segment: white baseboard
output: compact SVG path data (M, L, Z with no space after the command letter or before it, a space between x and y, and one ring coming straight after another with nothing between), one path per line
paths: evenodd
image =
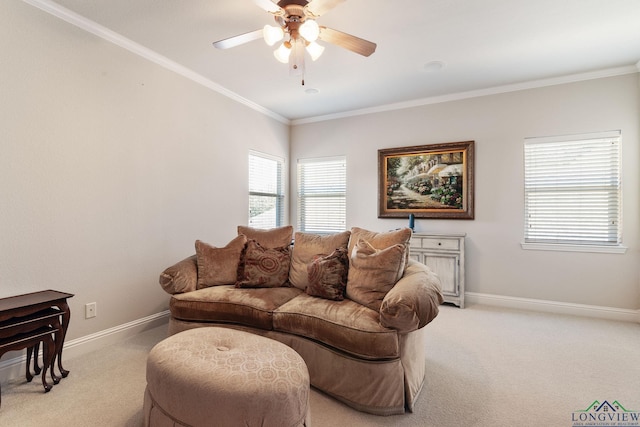
M602 319L640 323L640 310L624 309L602 306L598 306L533 299L469 292L465 292L465 303L472 304L478 304L517 309L537 311L560 314L574 315Z
M127 338L138 334L145 331L162 325L168 322L169 311L167 310L162 312L102 331L72 340L65 342L63 352L63 360L68 360L73 358L121 341ZM3 382L25 375L26 365L26 353L21 356L16 357L0 362L0 381Z

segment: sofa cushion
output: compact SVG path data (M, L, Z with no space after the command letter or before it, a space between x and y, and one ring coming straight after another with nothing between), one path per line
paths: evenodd
M401 244L405 249L405 262L408 262L410 242L412 232L410 228L403 228L396 230L385 232L379 232L371 231L356 227L351 228L351 236L349 242L349 256L351 257L353 253L353 250L359 239L363 239L370 243L375 249L384 249L396 244Z
M206 288L187 293L173 295L170 301L170 312L174 318L187 321L214 322L221 322L238 324L268 330L272 330L272 314L275 309L302 293L299 289L287 287L273 288L240 289L231 284Z
M278 287L287 285L291 258L290 254L289 245L278 248L266 248L261 245L255 240L249 239L242 257L238 282L236 282L236 287L246 288L249 287Z
M357 357L367 359L387 359L399 357L399 339L396 331L381 326L379 319L379 313L353 301L346 299L342 301L332 301L314 297L302 293L281 306L273 312L273 322L274 330L293 334L309 338Z
M364 239L360 239L354 248L349 269L346 293L347 297L374 310L379 311L382 301L385 296L402 276L405 266L405 247L401 244L396 244L381 250L376 249Z
M328 235L322 235L299 232L295 233L294 245L292 253L292 260L289 275L289 280L292 285L302 290L308 286L308 276L307 265L317 258L329 255L337 248L346 248L349 240L350 232L345 230L344 232Z
M243 234L249 239L254 239L262 246L268 248L277 248L286 246L290 246L293 234L293 226L286 226L269 229L259 229L240 225L237 227L238 235Z
M334 252L327 256L318 258L307 266L309 284L306 289L306 293L311 296L340 301L344 299L347 281L348 265L347 248L338 248Z
M235 238L223 248L218 248L198 240L195 243L197 266L198 275L197 286L198 289L213 286L233 284L237 281L241 255L245 247L247 240L246 236L240 235Z

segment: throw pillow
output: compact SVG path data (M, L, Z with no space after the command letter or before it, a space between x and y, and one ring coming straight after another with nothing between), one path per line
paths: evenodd
M266 248L259 244L256 240L250 239L247 243L246 248L241 266L241 272L236 287L242 288L255 287L279 287L287 285L290 263L290 254L289 245L278 248Z
M308 276L307 265L312 262L315 258L325 256L331 254L336 248L346 248L349 240L350 232L345 230L344 232L328 235L321 235L299 232L295 232L294 245L292 255L291 267L289 274L289 281L293 286L303 290L308 286Z
M317 258L307 266L309 283L306 289L308 295L339 301L343 300L346 288L348 267L348 260L346 248L338 248L334 252L327 256Z
M241 225L237 227L239 236L241 234L246 235L248 239L255 239L262 247L269 248L280 248L291 244L293 233L293 226L286 226L269 229L259 229Z
M195 243L198 276L197 285L197 289L213 286L234 284L237 281L241 255L247 241L246 236L242 235L235 238L222 248L218 248L198 240Z
M401 244L396 244L384 249L376 249L366 240L360 239L354 247L349 268L346 294L348 298L372 309L378 311L385 296L393 287L402 275L405 262L405 247Z
M363 239L365 240L376 249L384 249L396 244L400 244L403 245L405 253L405 268L408 263L410 242L412 232L410 228L403 228L396 230L385 232L375 232L356 227L351 228L351 237L349 243L349 256L353 257L353 250L359 240Z

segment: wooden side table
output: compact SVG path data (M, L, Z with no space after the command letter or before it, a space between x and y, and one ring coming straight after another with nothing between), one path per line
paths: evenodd
M43 341L43 360L42 381L45 392L51 391L52 386L46 382L46 375L47 369L50 369L53 377L53 364L55 353L55 346L53 338L53 334L58 333L55 328L48 326L44 326L31 331L23 333L19 333L7 338L0 339L0 356L9 351L16 350L20 350L24 348L29 348ZM27 378L29 382L33 377L28 375ZM1 393L0 395L0 406L1 404Z
M54 368L56 360L62 378L67 377L70 372L62 367L62 352L65 338L70 318L70 310L66 299L75 295L53 290L47 290L0 299L0 357L7 351L28 348L27 371L26 377L29 382L32 378L29 369L31 350L36 347L36 360L38 343L43 342L44 360L43 385L46 391L50 390L45 378L47 369L50 368L51 374L54 384L59 382L60 378L55 375ZM39 369L35 361L36 373Z

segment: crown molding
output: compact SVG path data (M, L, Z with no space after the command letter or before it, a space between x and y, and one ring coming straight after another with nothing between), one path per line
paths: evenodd
M50 0L21 0L24 2L103 39L176 73L220 94L287 125L291 124L290 120L247 99L225 88L219 84L163 56L152 50L129 39Z
M640 61L633 65L571 75L495 87L440 96L423 98L405 102L389 104L368 108L300 119L291 120L276 113L227 89L219 84L119 34L60 5L51 0L22 0L22 1L46 12L101 38L127 50L229 98L278 121L291 126L404 109L498 94L557 85L634 73L638 73L640 69Z
M457 93L433 97L423 98L405 102L382 105L375 107L349 111L338 113L301 119L291 120L291 126L338 119L369 114L392 111L460 100L479 97L551 86L609 77L617 76L636 73L640 70L640 61L634 65L620 67L596 71L538 80L471 91Z

